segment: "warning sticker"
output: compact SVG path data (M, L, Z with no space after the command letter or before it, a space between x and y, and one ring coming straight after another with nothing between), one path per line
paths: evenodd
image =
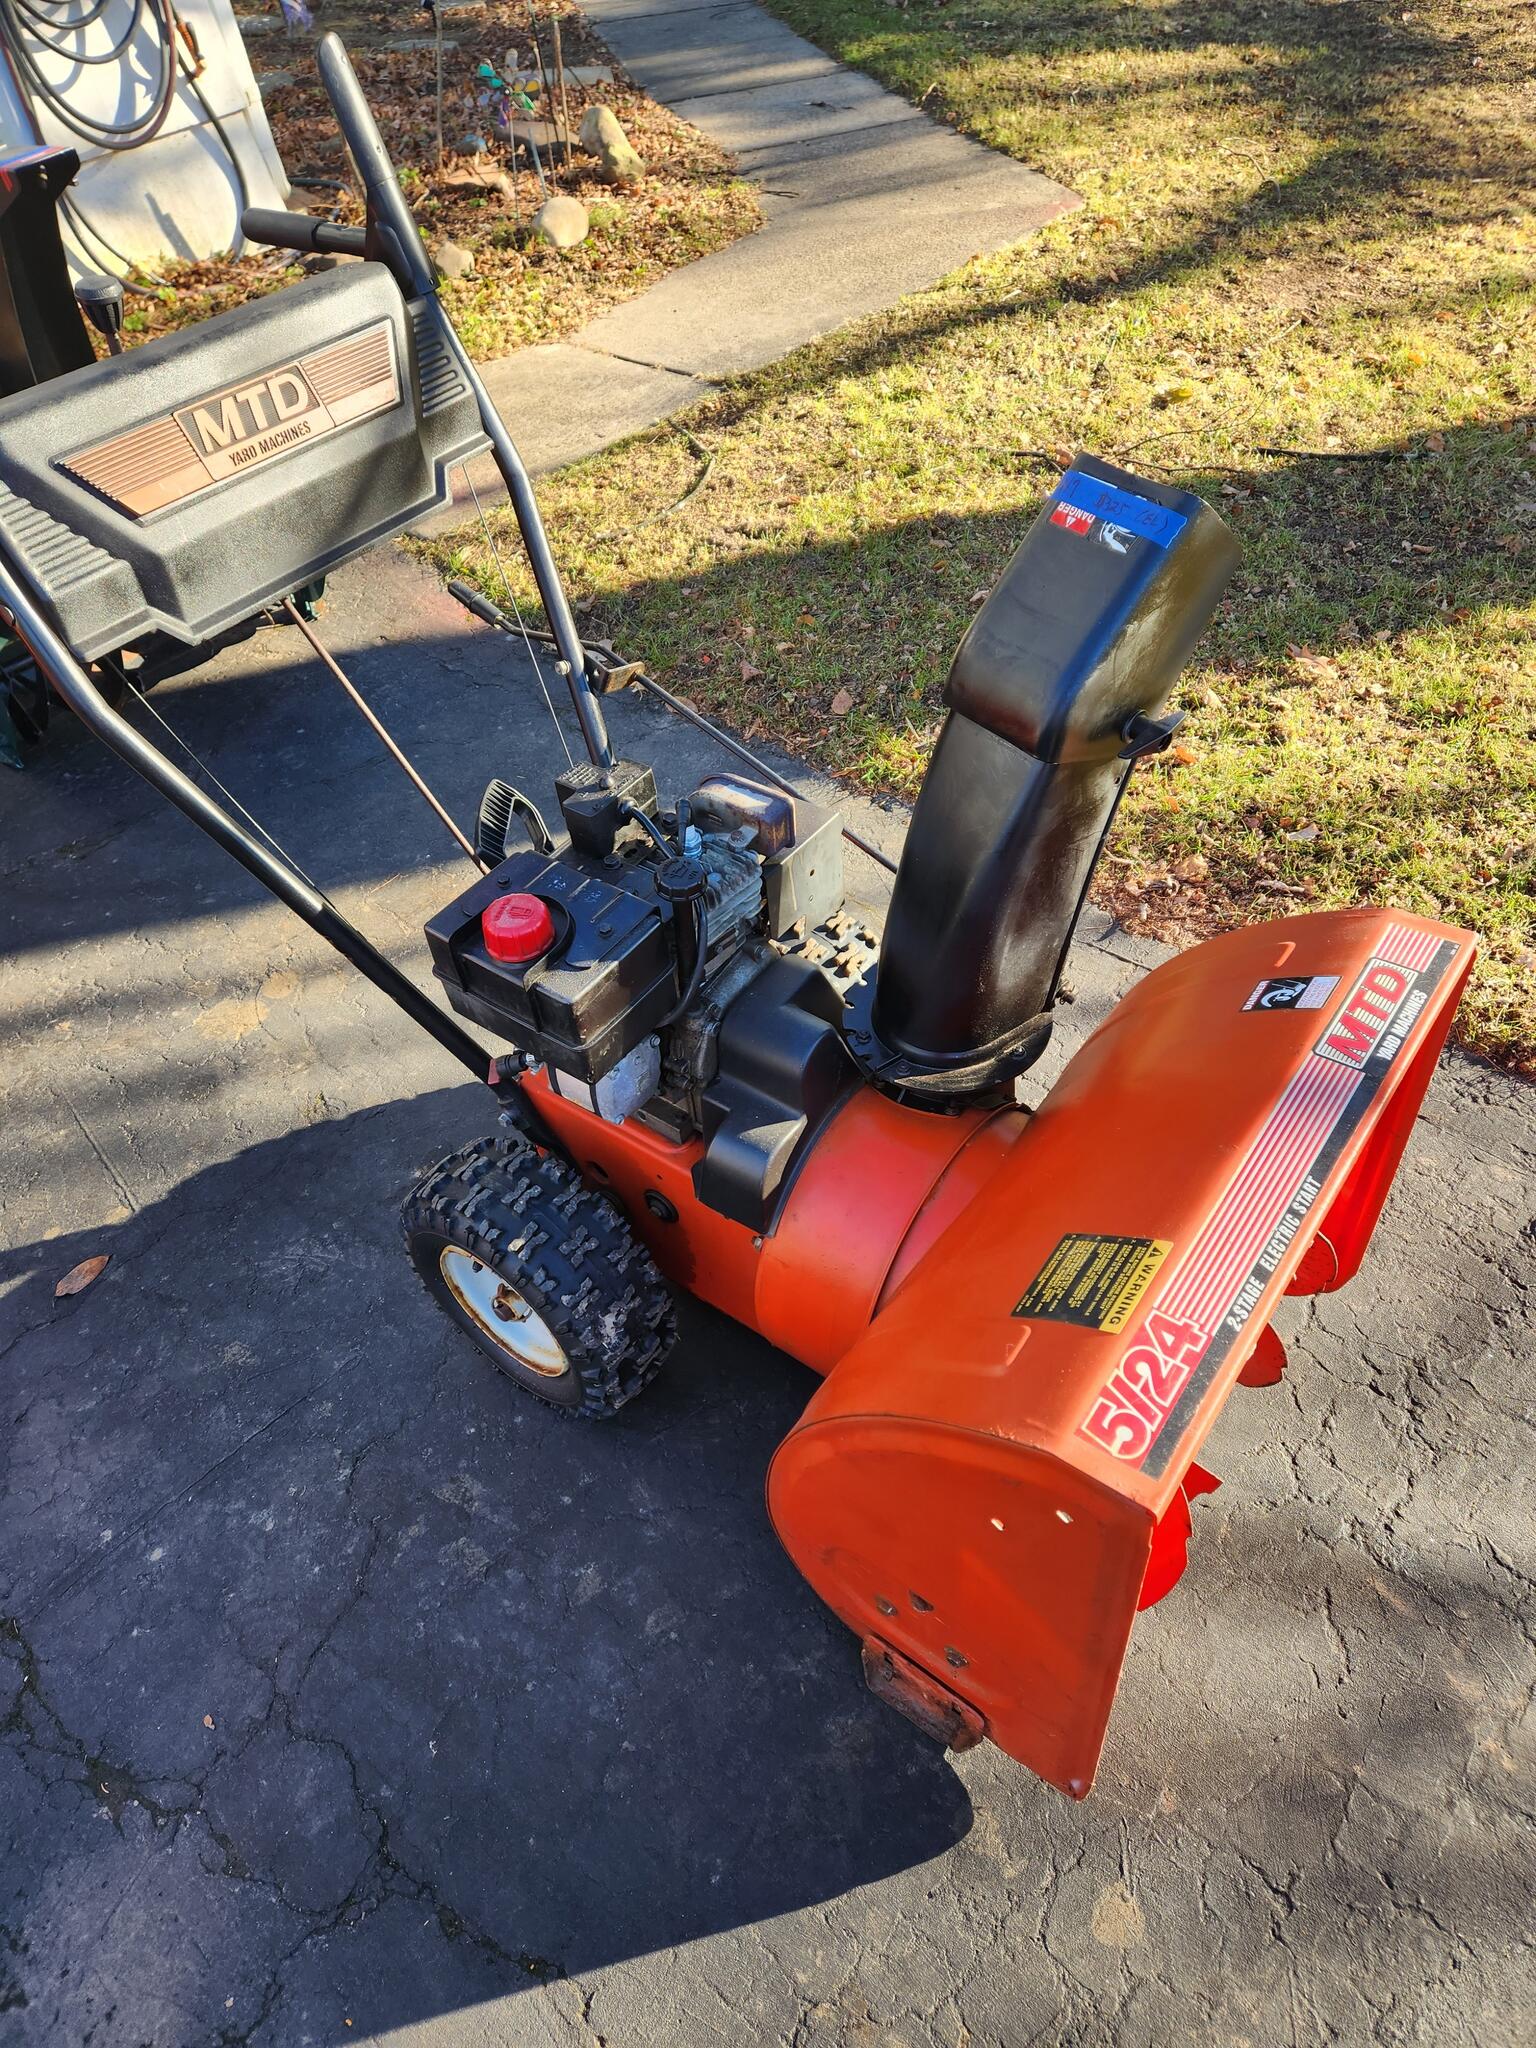
M1122 1332L1171 1248L1171 1243L1144 1238L1069 1232L1060 1242L1013 1311L1014 1316L1057 1321L1110 1332Z
M1120 489L1072 468L1062 475L1051 497L1053 523L1070 526L1072 531L1087 531L1094 521L1103 521L1114 528L1125 542L1131 537L1145 538L1163 549L1173 544L1188 523L1186 515L1135 493ZM1083 527L1074 526L1062 515L1073 508L1087 517ZM1108 542L1119 553L1126 547Z
M1273 978L1259 983L1242 1007L1246 1010L1321 1009L1338 984L1338 976L1290 976Z

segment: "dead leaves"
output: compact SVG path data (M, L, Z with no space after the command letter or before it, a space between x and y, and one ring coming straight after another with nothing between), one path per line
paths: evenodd
M829 707L833 716L844 717L853 709L855 700L847 689L841 689L834 696Z
M55 1299L61 1299L80 1294L97 1280L110 1262L111 1254L100 1254L79 1262L60 1278L54 1289Z
M1296 666L1312 681L1337 683L1340 679L1340 671L1336 662L1304 646L1288 642L1286 651Z

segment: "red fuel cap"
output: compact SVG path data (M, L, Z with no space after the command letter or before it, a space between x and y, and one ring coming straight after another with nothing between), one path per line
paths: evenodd
M497 898L481 912L482 933L487 952L497 961L514 964L526 963L543 954L555 940L555 925L549 909L543 900L531 894L511 893Z

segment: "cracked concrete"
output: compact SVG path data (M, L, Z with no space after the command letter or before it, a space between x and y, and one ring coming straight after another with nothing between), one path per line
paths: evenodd
M1234 1396L1207 1452L1223 1489L1199 1504L1189 1575L1137 1628L1096 1793L1074 1808L987 1748L948 1760L862 1690L854 1645L788 1566L761 1511L765 1462L810 1390L810 1375L696 1306L668 1374L614 1424L589 1430L535 1408L493 1378L422 1294L398 1248L397 1201L419 1168L485 1126L486 1104L420 1035L81 735L68 729L26 778L7 778L3 1250L0 1290L0 2043L122 2048L388 2041L416 2048L921 2048L1358 2043L1515 2048L1536 2005L1530 1900L1536 1871L1536 1605L1530 1352L1536 1153L1526 1092L1456 1055L1442 1065L1367 1270L1346 1294L1286 1310L1292 1369L1277 1389ZM328 680L277 632L156 693L159 706L392 955L424 978L421 923L465 873ZM495 771L543 789L560 757L525 674L402 557L379 552L338 577L325 632L459 815ZM1094 920L1070 970L1076 996L1042 1082L1156 953ZM706 743L627 698L613 705L621 740L679 787L711 761ZM112 1262L85 1294L55 1301L54 1280L95 1252ZM863 829L893 846L900 816L861 805ZM855 889L878 907L878 872L855 861Z

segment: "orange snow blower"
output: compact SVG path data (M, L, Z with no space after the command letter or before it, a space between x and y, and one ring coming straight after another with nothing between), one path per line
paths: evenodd
M644 673L580 642L519 456L442 309L420 238L338 40L323 39L318 61L369 200L366 228L250 213L253 239L367 259L0 402L0 605L42 672L93 729L492 1089L499 1126L425 1175L404 1209L409 1254L430 1293L506 1376L568 1415L607 1416L647 1385L675 1338L671 1288L689 1290L823 1375L767 1475L772 1521L808 1581L857 1636L873 1690L956 1750L988 1738L1073 1797L1091 1785L1134 1616L1180 1577L1194 1497L1216 1483L1195 1461L1233 1385L1271 1386L1285 1365L1270 1319L1281 1297L1342 1287L1363 1258L1474 957L1470 934L1386 909L1297 916L1204 943L1144 977L1031 1112L1017 1086L1045 1047L1072 931L1128 775L1174 732L1167 700L1238 559L1232 535L1200 497L1081 456L1059 481L961 643L946 688L947 717L913 814L879 943L843 907L842 824L757 762L662 803L650 767L613 756L601 699ZM492 781L471 843L478 877L426 927L433 967L453 1010L497 1042L494 1053L394 967L307 880L184 777L103 699L91 674L151 630L195 645L447 499L450 467L489 446L512 498L549 625L541 639L479 593L452 586L479 618L545 652L568 685L588 759L557 779L558 832L511 782Z

